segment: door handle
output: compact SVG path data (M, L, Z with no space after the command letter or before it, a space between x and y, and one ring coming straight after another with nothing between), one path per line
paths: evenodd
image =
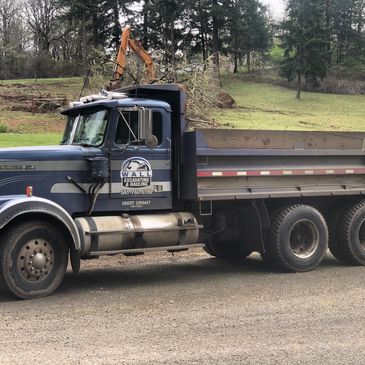
M170 164L172 163L172 142L170 138L167 138L168 147L167 148L167 157Z

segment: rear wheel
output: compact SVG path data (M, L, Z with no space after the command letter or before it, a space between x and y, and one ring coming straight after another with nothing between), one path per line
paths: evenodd
M29 299L46 296L50 294L59 286L66 272L68 261L68 251L66 243L62 234L56 227L46 222L40 221L33 221L20 224L9 229L2 238L2 243L0 249L0 272L4 282L8 289L17 297L23 299Z
M237 259L237 260L248 257L253 251L246 248L242 246L241 242L236 240L231 241L222 241L216 242L212 241L205 244L205 251L212 256L220 259L233 260Z
M338 226L336 244L338 247L338 253L336 256L341 262L352 265L365 265L365 201L363 201L347 209L342 216Z
M312 270L319 265L325 254L328 244L328 231L326 223L321 213L312 207L304 205L293 205L282 209L273 216L269 237L269 256L279 267L292 272L303 272Z

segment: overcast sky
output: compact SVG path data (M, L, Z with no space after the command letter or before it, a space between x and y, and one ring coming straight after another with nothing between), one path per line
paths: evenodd
M275 17L280 17L284 14L285 4L285 0L262 0L263 3L270 6L272 13Z

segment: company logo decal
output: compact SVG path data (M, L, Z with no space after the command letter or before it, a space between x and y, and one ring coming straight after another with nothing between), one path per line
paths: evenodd
M133 157L128 159L123 163L121 171L121 184L122 182L121 191L122 195L136 195L153 194L152 178L152 174L153 176L151 165L146 159L139 157Z

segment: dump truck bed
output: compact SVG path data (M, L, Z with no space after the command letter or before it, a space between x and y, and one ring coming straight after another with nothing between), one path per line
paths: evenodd
M200 200L220 200L320 196L361 194L365 193L365 133L339 132L295 132L222 129L201 129L185 134L185 150L186 156L183 177L183 197L187 199Z

